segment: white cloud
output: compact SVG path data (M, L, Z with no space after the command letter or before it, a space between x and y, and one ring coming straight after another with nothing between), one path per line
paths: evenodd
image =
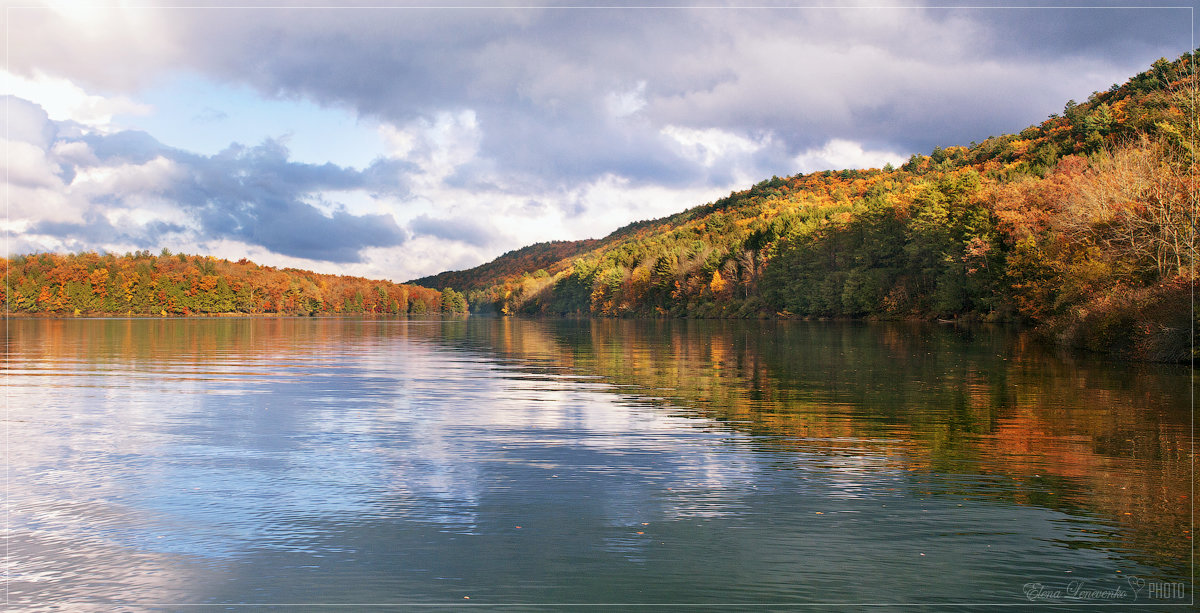
M466 109L456 112L440 112L431 117L423 117L400 127L384 122L377 128L389 149L389 156L417 164L426 186L439 182L452 174L460 166L476 159L479 152L482 132L474 110Z
M159 193L166 190L181 178L180 169L171 161L161 155L143 164L123 164L107 166L98 166L81 169L69 186L70 191L82 192L94 197L100 197L111 194L131 195Z
M647 82L643 80L638 82L637 86L631 90L620 92L610 92L605 99L606 108L611 116L615 118L627 117L636 113L645 107L647 103L645 95Z
M659 131L680 145L679 152L685 157L709 167L713 166L718 161L726 161L731 157L736 158L759 151L769 144L772 137L768 136L755 140L718 128L697 129L672 125L667 125Z
M0 91L35 103L41 106L53 121L71 120L98 129L109 129L114 115L121 114L142 115L153 111L150 106L136 102L125 96L106 97L89 93L69 79L50 77L36 70L32 78L24 78L5 71L0 71Z
M87 143L80 141L58 141L53 144L49 155L58 162L78 166L87 166L96 165L100 163Z
M451 270L461 270L476 266L495 257L507 249L498 251L494 248L485 249L428 236L418 236L400 248L374 248L363 251L364 261L357 274L371 278L388 278L394 281L401 282Z
M59 167L49 154L38 144L0 139L0 145L6 153L7 165L7 210L9 226L15 231L22 232L40 221L64 222L77 220L87 205L68 194L67 186L58 175Z
M56 189L62 187L62 180L53 172L53 168L47 161L45 151L33 144L21 142L14 142L0 139L1 146L6 152L7 167L8 173L7 177L10 185L31 188L47 188Z
M178 179L178 170L169 160L159 157L142 164L123 164L103 166L92 166L78 170L67 184L56 174L58 157L25 143L7 143L9 163L9 191L8 226L10 231L27 234L18 243L34 246L40 250L80 248L67 238L32 234L41 224L77 224L88 218L89 212L98 215L95 219L107 219L114 228L134 228L151 223L187 224L190 220L178 205L156 196ZM85 248L119 250L128 246L104 241L92 236ZM114 194L121 194L121 206L105 205ZM65 146L55 147L77 155L84 155L78 147Z
M738 182L734 184L680 189L654 185L634 184L627 179L610 174L589 183L572 194L570 199L580 211L577 215L563 218L564 233L572 238L599 238L631 222L664 217L715 199L727 194L735 187L745 187Z
M809 149L797 156L794 161L796 168L803 173L828 170L880 168L889 163L899 167L908 157L891 151L877 150L865 150L862 144L844 139L832 139L820 148Z

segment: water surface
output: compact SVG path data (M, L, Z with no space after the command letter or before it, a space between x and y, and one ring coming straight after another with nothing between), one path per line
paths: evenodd
M796 322L429 320L247 318L243 319L17 320L7 321L8 600L21 607L222 604L482 604L935 605L1190 602L1191 372L1187 367L1121 364L1045 350L1010 330L929 325Z

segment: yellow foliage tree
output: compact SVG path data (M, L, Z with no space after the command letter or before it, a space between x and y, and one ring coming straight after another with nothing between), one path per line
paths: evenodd
M712 279L709 285L710 291L715 295L720 294L725 290L727 283L721 275L719 271L714 271Z

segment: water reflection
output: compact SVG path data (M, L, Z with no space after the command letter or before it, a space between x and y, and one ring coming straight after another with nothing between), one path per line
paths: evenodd
M1116 368L1046 354L1006 331L842 324L475 320L448 321L321 319L147 320L12 320L7 333L11 600L18 603L445 603L462 601L507 603L666 602L887 603L1022 602L1026 582L1080 576L1100 588L1127 575L1178 581L1187 575L1189 474L1187 370Z
M1190 369L1179 366L1105 362L1103 358L1052 351L1006 328L880 323L679 321L511 321L493 325L475 322L499 352L541 360L563 360L573 371L599 374L630 392L669 400L732 429L778 441L772 449L812 450L852 459L870 471L890 465L912 473L987 475L980 487L959 493L1099 517L1109 525L1098 533L1131 556L1181 577L1189 576L1192 471L1190 465Z

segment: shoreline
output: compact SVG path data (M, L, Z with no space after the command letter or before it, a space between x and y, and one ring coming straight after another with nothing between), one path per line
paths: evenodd
M457 318L467 317L468 313L436 313L414 314L330 313L309 314L295 313L204 313L182 314L112 313L83 313L77 314L12 312L3 314L3 319L55 319L59 320L82 319L222 319L245 318L355 318L388 319Z
M309 314L267 313L217 313L195 314L83 313L77 314L16 312L3 314L5 319L52 320L93 319L181 320L187 319L351 319L394 320L464 320L471 317L487 319L568 320L719 321L741 321L778 322L793 321L816 322L853 322L864 323L887 322L959 327L995 326L1010 327L1031 333L1040 342L1063 349L1119 361L1142 363L1178 364L1195 367L1195 361L1178 350L1165 352L1152 347L1134 346L1102 348L1090 345L1076 328L1073 335L1053 326L1037 325L1010 319L995 320L973 317L950 319L927 317L905 317L885 318L876 316L860 317L803 317L764 313L762 317L622 317L563 314L503 315L492 313L436 313L414 314L331 313Z

